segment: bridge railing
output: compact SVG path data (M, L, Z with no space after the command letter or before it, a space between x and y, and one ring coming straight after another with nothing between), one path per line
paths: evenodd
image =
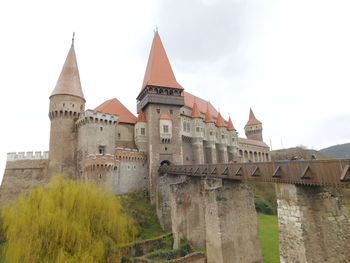
M159 173L164 174L184 175L219 178L242 181L249 181L264 182L281 183L296 184L312 186L328 186L335 187L350 188L350 159L336 160L318 160L306 161L274 162L248 163L213 164L189 165L181 165L159 166Z

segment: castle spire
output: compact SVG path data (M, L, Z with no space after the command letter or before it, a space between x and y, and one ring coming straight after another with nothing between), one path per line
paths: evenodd
M194 118L199 118L201 117L199 109L197 105L196 100L193 105L192 110L191 117Z
M171 66L165 50L164 48L157 29L154 33L154 36L150 53L142 87L143 90L147 86L156 86L172 88L183 89L179 83L177 82Z
M71 95L79 97L85 100L81 85L78 67L76 57L74 46L74 32L73 34L72 43L64 64L61 73L54 89L50 97L50 98L55 95Z
M232 131L232 130L236 130L235 127L234 127L231 119L229 115L228 125L227 126L227 130Z
M217 127L225 127L225 122L223 118L220 113L220 111L217 116L216 123L215 123Z
M244 126L248 126L261 124L263 123L256 119L256 118L251 108L250 107L249 119L246 125Z
M207 110L205 116L205 120L203 120L207 123L212 122L212 119L211 114L209 110L209 104L207 101Z

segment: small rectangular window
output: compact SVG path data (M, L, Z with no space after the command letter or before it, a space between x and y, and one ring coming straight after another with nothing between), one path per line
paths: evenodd
M105 146L99 146L99 150L98 148L99 152L99 154L100 154L104 155L105 153Z
M145 135L145 128L141 128L140 131L141 135Z
M170 108L169 112L172 116L173 113L173 110L171 109Z
M200 127L196 127L196 132L200 132Z
M225 137L225 135L220 136L222 137L223 140Z
M156 109L157 113L160 114L160 109Z
M163 128L163 132L165 133L169 133L169 126L168 125L164 125Z
M118 134L118 139L122 138L121 137L121 134L119 132Z

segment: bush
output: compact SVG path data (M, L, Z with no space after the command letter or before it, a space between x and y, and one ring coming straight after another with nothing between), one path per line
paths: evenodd
M121 211L120 203L114 194L104 189L99 188L92 183L66 180L61 177L55 177L48 186L33 189L21 195L16 202L3 208L2 213L7 242L5 248L5 261L13 263L33 263L37 262L44 263L73 263L77 262L86 263L106 262L107 258L118 257L119 245L133 241L137 231L131 218Z

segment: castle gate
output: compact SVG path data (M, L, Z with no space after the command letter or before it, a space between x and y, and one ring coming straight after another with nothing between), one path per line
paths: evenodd
M186 237L198 248L207 250L208 263L226 263L235 262L249 263L262 262L258 232L258 225L254 202L254 197L245 182L266 182L275 183L278 208L280 251L280 263L333 262L350 262L350 219L341 197L332 194L327 187L342 188L350 188L350 160L315 160L311 161L279 162L189 165L180 165L160 166L159 171L159 180L161 188L163 216L167 216L170 222L166 227L171 228L174 234L175 248L179 243L180 239Z

